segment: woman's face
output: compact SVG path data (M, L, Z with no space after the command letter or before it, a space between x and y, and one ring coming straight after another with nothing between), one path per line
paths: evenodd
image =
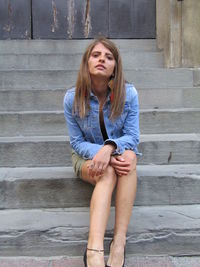
M89 58L88 63L89 72L92 78L93 77L99 77L106 78L108 81L114 72L115 65L116 63L113 55L110 50L106 48L103 44L99 43L93 48L93 49Z

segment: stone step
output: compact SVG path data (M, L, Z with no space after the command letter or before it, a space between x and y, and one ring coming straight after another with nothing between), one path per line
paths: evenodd
M142 88L140 87L137 89L139 94L140 108L146 109L153 108L157 109L161 109L168 108L166 109L175 108L200 108L200 87L186 87L182 86L184 87L171 88L167 87L159 88L151 87L153 88Z
M65 256L43 257L32 257L34 256L26 257L0 257L1 267L52 267L84 267L83 259L83 255L79 256ZM171 267L199 267L200 260L200 256L155 256L147 256L143 255L139 256L129 254L131 255L126 255L126 267L162 267L160 266ZM107 261L108 257L106 254L105 261Z
M43 88L48 89L61 89L68 88L74 86L77 76L77 71L55 70L0 70L0 90L5 88L10 89L39 89ZM125 70L125 76L127 81L133 82L136 88L155 88L186 87L193 87L194 83L196 86L196 79L198 79L198 75L194 75L194 70L190 69L174 69L154 68L149 69L143 69Z
M69 70L79 70L82 54L22 54L17 54L1 55L0 53L0 70L9 69L16 70L14 69L35 70L33 69L42 70L54 70L58 69ZM144 51L135 53L134 51L122 52L122 59L123 65L125 69L142 68L146 68L163 67L163 54L159 52L146 52Z
M70 208L68 209L56 209L2 210L0 212L1 221L0 228L0 256L57 256L64 255L68 256L83 255L87 242L89 219L89 208ZM140 255L200 255L200 205L170 205L172 206L134 207L127 235L127 243L126 250L127 254ZM114 208L111 212L105 237L105 253L108 254L108 244L112 237L114 220Z
M41 136L50 135L68 135L66 124L64 117L63 111L42 111L26 112L0 112L0 123L1 127L0 134L1 137L6 136L22 136L43 135ZM142 134L148 134L171 133L200 133L200 108L198 109L182 109L160 110L159 109L143 110L140 111L140 130Z
M92 40L0 40L0 54L64 54L62 53L68 54L83 53L86 48L88 44L92 42ZM136 40L132 39L116 39L113 40L120 50L121 51L157 51L157 43L155 39L140 39Z
M0 90L0 111L33 111L35 110L42 111L63 110L63 99L67 89L57 89L53 90L39 89L34 89L26 88L24 89L4 89ZM139 94L140 108L143 109L164 109L173 108L200 108L200 87L192 87L184 88L186 87L170 88L137 88Z
M141 110L140 117L140 129L142 134L165 134L170 133L168 134L177 133L200 133L200 108L196 108L198 109L167 109Z
M69 143L69 138L66 136L30 136L26 137L0 137L0 167L26 167L67 166L71 166L71 149ZM142 135L139 147L139 151L144 155L138 159L138 163L143 165L150 164L198 164L200 159L199 155L200 149L200 134L157 134L153 135Z
M93 187L77 178L74 173L72 167L59 167L25 168L0 168L0 210L7 209L22 209L45 208L59 208L82 207L88 207L93 189ZM155 166L149 165L141 165L137 166L138 182L137 194L135 204L136 206L171 205L177 205L200 204L200 196L199 192L200 182L200 164L190 165L192 164L185 164L183 165L159 165ZM114 206L114 196L112 204Z

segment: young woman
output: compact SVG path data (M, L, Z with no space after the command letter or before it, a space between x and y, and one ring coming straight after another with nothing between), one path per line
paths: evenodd
M136 167L136 162L137 146L139 142L139 114L138 97L137 92L133 85L126 83L123 75L121 58L118 50L114 43L107 39L103 38L99 38L91 43L84 53L81 64L75 88L68 90L64 99L64 112L67 123L72 149L72 160L75 172L83 180L94 185L90 206L90 223L88 243L84 258L84 265L90 267L104 267L104 236L109 216L111 203L111 199L114 188L116 187L114 235L110 245L110 252L107 264L106 266L116 267L120 267L124 266L125 258L125 253L126 235L136 193L137 182Z

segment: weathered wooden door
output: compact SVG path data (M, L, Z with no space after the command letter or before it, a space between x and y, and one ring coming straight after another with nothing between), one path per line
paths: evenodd
M0 0L0 39L30 39L31 37L31 0Z
M0 39L12 38L27 39L77 39L92 38L101 35L111 38L155 38L156 34L156 0L41 0L0 0L4 2L0 7Z

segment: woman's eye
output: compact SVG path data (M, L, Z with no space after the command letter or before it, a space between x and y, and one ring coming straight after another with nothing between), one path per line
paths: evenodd
M112 56L108 56L106 57L110 60L113 60L113 57Z
M96 54L91 55L96 58L97 56L98 58L98 54L94 53Z

